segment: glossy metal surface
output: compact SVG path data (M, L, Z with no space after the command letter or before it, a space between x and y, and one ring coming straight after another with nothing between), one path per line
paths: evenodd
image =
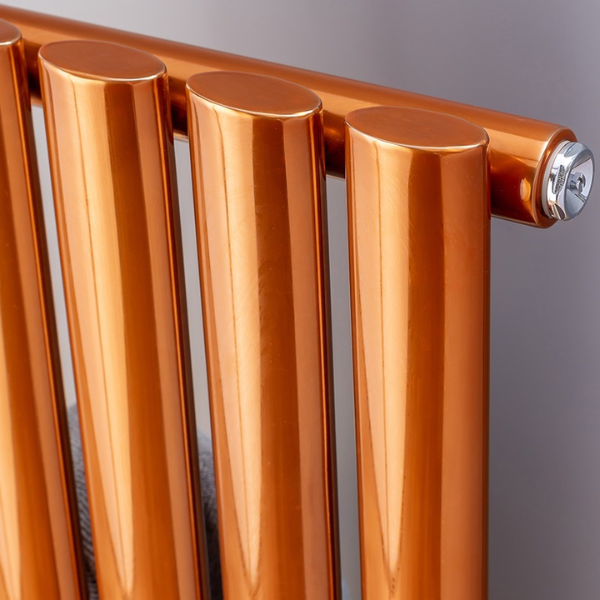
M544 175L549 157L560 141L576 141L574 133L568 129L557 125L429 97L233 55L50 16L0 5L0 17L11 21L22 29L26 45L27 61L32 87L37 84L37 52L41 44L51 41L76 38L99 39L130 45L154 54L166 64L169 72L174 125L182 133L186 133L185 82L194 73L219 69L252 72L280 77L303 85L313 90L323 100L326 161L328 172L339 175L344 174L344 117L351 110L376 105L396 105L433 110L456 115L485 127L490 139L490 153L492 196L492 212L495 216L541 227L548 227L557 221L544 213L541 202Z
M588 200L591 192L594 176L594 159L590 149L579 143L564 142L556 148L549 163L545 179L546 185L542 192L542 202L544 210L548 215L558 220L569 220L574 218L582 211Z
M487 137L483 129L455 117L422 111L380 107L348 114L347 153L352 318L359 480L359 503L363 598L367 600L481 600L486 597L488 376L489 360L489 238Z
M77 600L85 597L78 537L77 509L72 486L64 401L54 321L51 284L48 261L22 44L18 30L8 23L0 21L0 470L0 599L5 600Z
M163 63L148 54L111 43L77 41L49 44L40 50L40 64L61 255L95 547L100 597L109 599L148 600L207 598L202 514L199 502L196 440L188 359L177 200L173 169L173 142L168 110L167 79Z
M315 600L340 597L339 581L330 351L329 346L327 248L324 231L324 166L320 99L309 90L282 80L244 73L215 73L196 75L189 80L190 133L215 460L223 579L226 598L272 600L276 598Z

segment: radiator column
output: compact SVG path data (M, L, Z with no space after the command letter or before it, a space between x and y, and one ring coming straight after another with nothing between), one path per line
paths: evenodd
M490 226L487 136L484 130L456 117L413 109L377 107L350 112L346 124L352 322L359 481L359 504L363 599L368 600L481 600L487 597L487 466L489 338L489 240Z
M204 318L217 486L222 568L225 597L235 599L321 599L340 597L329 324L329 296L324 211L324 164L321 102L315 94L296 84L270 77L230 72L217 72L192 76L188 82L188 103Z
M30 104L21 37L17 28L0 20L0 404L0 597L4 600L78 600L86 597L82 568L76 503L70 466L70 454L45 231L32 129Z
M100 596L112 600L208 599L205 560L205 547L197 462L196 431L193 412L176 187L174 178L173 145L166 70L159 60L141 51L103 42L72 41L47 44L40 50L40 68L67 309L79 408Z

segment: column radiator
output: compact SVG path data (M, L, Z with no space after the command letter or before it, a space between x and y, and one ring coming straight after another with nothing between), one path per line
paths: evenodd
M215 470L223 593L227 599L341 599L338 534L325 181L326 174L347 179L362 593L367 600L483 600L487 594L487 472L489 336L489 240L491 215L543 229L579 214L588 199L593 179L593 155L565 127L377 86L16 9L0 7L0 600L66 600L87 598L44 225L31 122L31 102L43 104L100 596L104 599L210 599L189 354L190 331L185 304L179 207L174 175L173 136L187 137L190 143Z

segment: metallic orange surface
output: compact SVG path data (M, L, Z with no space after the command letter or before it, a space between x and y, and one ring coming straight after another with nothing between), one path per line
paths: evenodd
M19 30L0 20L0 471L0 600L77 600L86 598L78 536L77 508L73 489L60 364L54 320L52 294L40 192L31 123L31 115L22 45Z
M137 50L101 42L72 41L49 44L40 49L40 67L67 308L77 390L100 596L112 600L151 600L208 598L205 571L205 548L198 473L196 440L188 356L177 198L173 168L173 139L168 107L168 86L164 66L158 59Z
M471 121L485 128L490 138L490 151L492 198L492 211L495 216L541 227L550 227L555 221L545 216L541 204L541 183L548 158L561 141L577 139L572 131L557 125L457 103L290 67L191 46L4 6L0 6L0 17L11 21L21 29L24 37L31 86L34 92L38 82L37 51L46 42L67 39L98 39L130 45L154 54L166 64L169 72L174 129L186 134L185 81L194 73L215 70L247 71L280 77L311 88L322 100L324 108L325 151L328 173L344 175L344 116L352 110L375 105L395 105L433 110L455 115Z
M194 75L188 82L190 134L214 446L222 568L225 597L233 599L323 599L340 597L330 348L327 245L324 230L324 171L321 102L311 91L292 83L270 77L230 72Z
M364 600L481 600L487 597L487 467L489 331L489 240L487 136L483 129L455 117L410 109L378 107L350 113L347 118L347 156L352 318L359 482L359 505L363 596Z

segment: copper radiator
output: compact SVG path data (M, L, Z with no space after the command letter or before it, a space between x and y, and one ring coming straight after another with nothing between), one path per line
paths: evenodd
M188 330L178 198L174 175L173 135L187 136L190 143L215 468L224 595L227 599L341 598L338 533L325 182L326 173L347 178L362 592L368 600L480 600L487 597L487 489L490 221L492 215L543 228L578 215L590 194L594 159L569 128L255 60L0 6L0 125L0 600L87 598L45 234L32 131L30 100L43 103L100 595L102 599L209 598L188 338L202 333Z

